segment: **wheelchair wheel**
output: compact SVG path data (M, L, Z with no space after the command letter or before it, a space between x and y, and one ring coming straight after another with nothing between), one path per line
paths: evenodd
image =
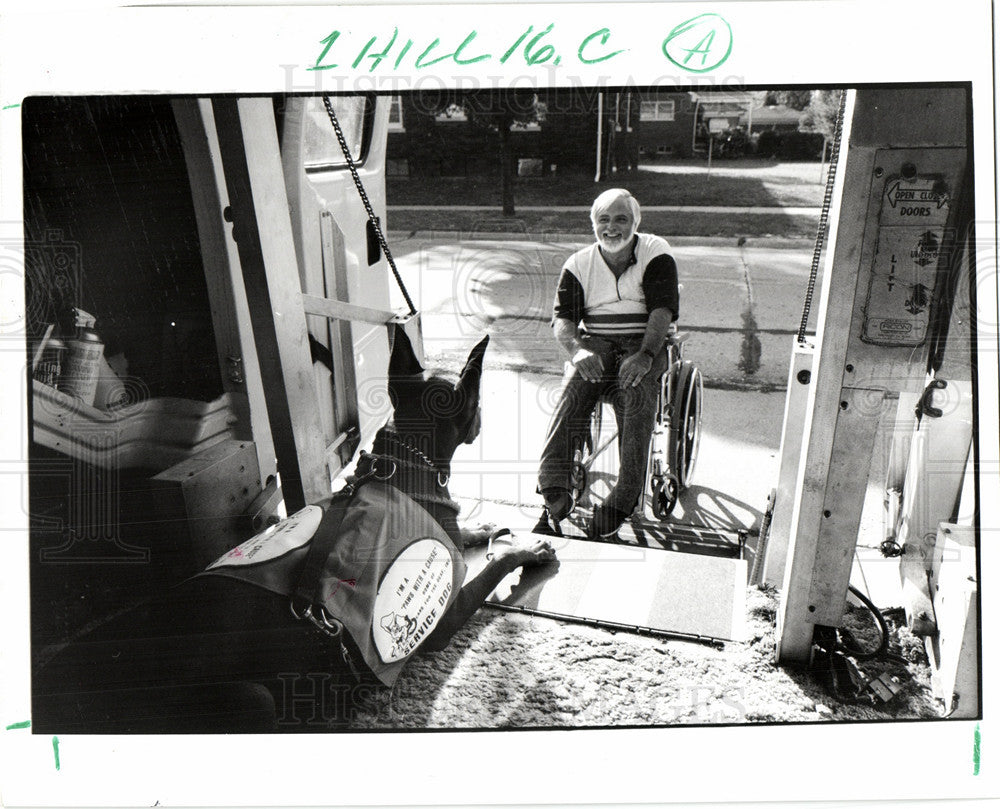
M678 499L679 489L678 483L675 476L671 475L665 478L657 477L652 480L652 510L656 518L662 521L668 517L676 505Z
M690 361L683 361L678 373L671 410L671 425L668 445L670 468L677 479L678 486L682 490L689 486L693 477L701 431L702 402L703 390L702 376L698 368Z

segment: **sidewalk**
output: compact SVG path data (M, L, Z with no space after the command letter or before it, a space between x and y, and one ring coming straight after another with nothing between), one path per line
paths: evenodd
M755 214L820 215L821 207L744 206L661 205L660 205L642 205L642 212L687 212L696 213ZM496 206L458 205L387 205L387 211L468 211L497 212ZM558 212L581 213L589 216L591 206L544 206L518 205L517 210L532 212Z

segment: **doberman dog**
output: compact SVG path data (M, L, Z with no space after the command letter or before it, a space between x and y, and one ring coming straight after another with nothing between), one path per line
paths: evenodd
M307 621L297 620L288 598L239 580L201 574L76 639L33 674L33 725L38 732L129 733L253 732L349 730L358 695L370 696L377 684L346 632L338 643ZM480 383L488 336L472 349L457 382L424 371L402 329L396 329L388 371L388 390L393 406L393 419L376 434L371 453L361 453L348 486L380 469L380 481L408 494L437 522L458 549L487 540L488 530L467 531L458 526L458 509L448 490L452 457L460 444L472 442L480 432ZM504 577L521 566L544 564L556 558L551 544L537 538L522 544L503 544L482 572L463 586L418 648L422 651L442 649ZM375 616L387 631L398 631L396 618ZM316 505L328 510L331 500Z

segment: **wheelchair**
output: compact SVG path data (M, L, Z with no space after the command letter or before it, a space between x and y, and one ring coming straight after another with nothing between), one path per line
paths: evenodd
M656 421L651 437L643 489L631 517L644 517L647 502L656 520L664 521L672 513L681 493L690 486L695 470L701 433L703 386L702 374L694 363L683 358L683 345L689 336L672 331L667 338L668 366L660 380ZM618 434L616 429L606 439L602 434L606 399L602 397L594 408L589 432L574 450L571 471L572 495L576 504L585 506L589 500L589 485L593 465L612 444L617 445Z

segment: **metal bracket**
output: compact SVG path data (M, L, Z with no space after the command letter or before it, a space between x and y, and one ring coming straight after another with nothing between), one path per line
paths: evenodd
M866 691L870 693L873 699L878 702L884 704L889 702L902 689L903 685L899 678L887 672L884 672L877 677L871 680L866 687Z
M944 412L939 408L932 406L931 401L935 390L945 389L948 383L945 379L936 378L927 385L915 408L915 412L918 422L925 414L934 418L941 418Z
M301 298L304 311L308 314L321 316L331 319L345 320L383 325L391 323L405 324L414 317L415 313L396 312L388 310L383 310L337 300L302 293Z
M256 534L279 521L276 511L282 499L282 494L275 478L271 478L267 484L250 504L243 519L249 521L252 531Z

